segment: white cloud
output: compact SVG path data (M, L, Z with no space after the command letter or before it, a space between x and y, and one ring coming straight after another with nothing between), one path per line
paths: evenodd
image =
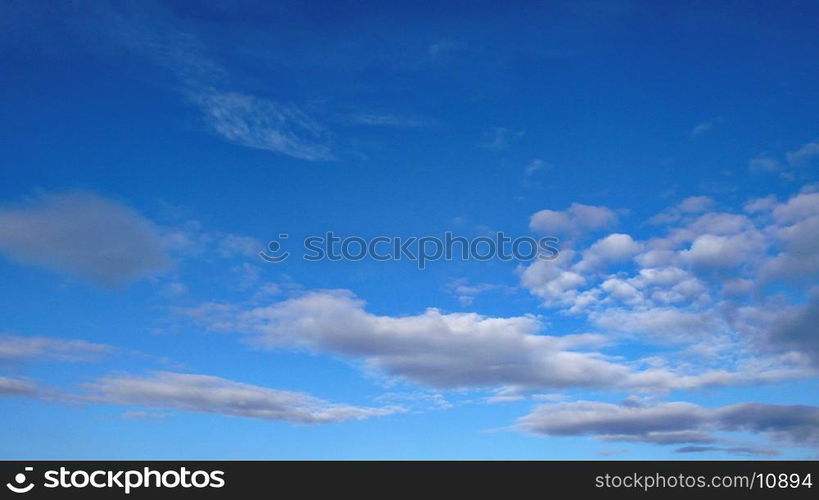
M761 172L778 173L781 178L788 181L794 181L799 173L799 168L812 164L815 160L819 158L819 142L811 142L805 144L797 149L786 153L785 158L781 160L775 157L765 154L749 160L749 170L756 173Z
M176 410L306 424L320 424L351 420L357 420L394 413L401 410L397 408L372 408L330 403L303 393L278 390L236 382L213 376L164 372L157 372L149 376L115 375L103 377L85 386L90 392L84 398L94 402Z
M784 224L799 222L814 216L819 216L819 192L804 192L796 195L785 202L775 207L773 211L773 214L777 221Z
M539 405L534 411L518 420L516 428L532 433L550 436L573 436L590 435L602 440L646 442L658 444L709 443L725 442L713 431L736 432L748 432L762 435L786 445L819 447L819 408L811 406L746 403L713 408L705 408L688 402L673 402L644 405L631 405L584 401Z
M433 126L435 122L427 119L415 118L400 116L394 114L382 112L363 112L349 116L349 121L354 124L367 126L380 127L411 128L420 128Z
M713 208L715 202L712 198L705 196L693 196L684 199L676 205L656 215L649 219L649 223L657 225L673 223L678 221L683 218L691 215L705 212Z
M31 397L37 395L39 392L39 388L34 384L26 380L16 379L0 376L0 397L23 396Z
M370 367L436 387L484 387L513 384L534 387L600 386L618 383L630 374L627 368L602 360L596 355L564 350L575 346L574 341L584 342L584 337L551 337L537 334L541 326L534 316L496 318L470 313L445 314L433 308L417 316L394 317L373 315L363 310L363 302L346 291L310 292L269 306L240 310L224 306L212 306L190 311L190 315L212 329L251 333L257 342L273 347L297 346L309 350L363 358Z
M573 236L588 231L609 228L617 222L617 216L615 212L607 207L586 205L578 203L572 203L568 209L560 211L546 209L538 212L531 216L529 227L534 232L544 234Z
M92 11L99 17L94 24L112 41L143 57L150 63L166 69L176 80L174 87L201 110L207 124L224 139L242 146L274 152L309 161L331 160L334 156L329 143L329 133L300 107L233 90L225 90L226 86L236 81L229 71L211 56L206 43L193 31L183 31L178 28L180 21L171 10L152 8L145 11L140 8L121 9L115 6L107 5Z
M533 159L527 166L524 171L525 177L530 177L541 171L545 170L547 168L547 164L543 160L539 159Z
M809 163L815 159L819 158L819 142L810 142L793 151L786 154L786 158L791 165L801 165Z
M250 237L231 234L227 234L218 240L216 248L217 254L222 257L229 258L237 256L242 257L254 257L258 255L260 251L264 249L262 243L257 239Z
M680 251L681 258L695 267L710 268L721 268L734 267L749 262L749 256L760 251L765 245L764 237L756 231L727 236L708 234L698 236L692 243L690 248Z
M693 128L690 133L693 137L701 136L710 131L718 124L722 121L722 117L717 117L712 119L701 122L694 127Z
M107 345L92 343L80 340L70 340L42 337L27 337L8 335L0 335L0 362L9 361L23 361L27 360L36 361L47 360L70 361L85 361L98 358L100 356L111 352L113 348Z
M486 133L483 141L480 146L487 149L498 152L508 149L513 140L519 138L524 134L520 131L513 131L503 127L495 127Z
M500 291L507 294L513 292L514 288L507 286L489 283L478 283L472 284L465 278L461 278L452 281L446 285L447 290L457 297L459 302L464 306L472 304L472 303L478 295L495 291Z
M663 341L682 342L691 342L703 338L714 337L725 332L726 327L715 314L704 312L687 311L672 307L659 307L643 310L635 310L616 308L608 308L592 314L591 319L598 327L608 330L642 335Z
M544 305L551 306L565 303L569 300L576 297L578 289L586 285L587 279L579 273L565 269L571 262L573 254L570 250L564 250L556 261L545 261L539 260L528 266L521 268L521 285L532 293L544 300Z
M0 250L15 261L73 275L99 284L114 286L157 274L169 268L171 263L165 251L157 229L150 221L131 209L117 202L87 193L63 193L42 195L21 205L0 209Z
M781 347L788 347L798 351L808 356L813 366L819 369L819 335L817 335L817 325L819 325L819 287L811 290L807 302L789 309L787 314L773 322L767 333L766 340L774 346Z
M751 172L779 172L785 168L780 161L774 158L767 156L760 156L750 160L748 165Z
M597 241L582 253L582 260L573 269L582 273L598 269L609 264L627 261L639 253L642 249L642 245L634 240L629 234L615 233L607 236Z
M443 313L436 309L427 309L423 314L412 316L380 316L365 312L362 301L347 291L314 291L265 306L255 307L209 304L185 311L187 315L210 330L243 333L255 344L271 348L298 348L313 352L339 355L362 360L368 368L437 388L490 388L500 386L515 386L528 390L561 388L630 388L643 391L664 391L670 389L739 384L765 380L770 381L793 377L796 373L788 371L748 372L709 371L691 375L658 368L639 371L585 349L599 349L607 340L606 336L583 334L556 336L543 335L541 322L534 316L489 317L473 313ZM652 322L667 329L669 335L676 335L685 327L661 318Z
M543 305L577 317L582 316L597 329L624 340L669 348L678 344L683 350L663 353L664 360L684 359L692 378L680 379L679 386L758 382L815 376L816 346L805 333L811 319L812 299L803 305L804 287L814 285L819 269L819 197L813 189L807 188L781 203L773 196L754 199L744 205L744 214L708 211L716 204L708 197L690 197L663 213L663 218L653 220L666 234L640 241L623 234L611 235L587 246L563 251L553 262L538 262L519 268L521 285L543 301ZM773 285L796 293L772 299L766 289ZM675 384L660 380L664 375L641 373L644 378L658 377L645 385L670 386ZM567 226L567 213L547 213L547 218ZM614 275L607 267L617 261L635 264L619 267ZM714 371L709 367L711 362L727 370ZM776 310L782 314L773 319Z
M212 91L197 94L195 100L202 108L209 124L216 132L229 141L248 147L276 152L301 159L315 161L325 161L335 159L328 143L328 133L323 126L295 106L281 104L255 96L233 92L222 92Z

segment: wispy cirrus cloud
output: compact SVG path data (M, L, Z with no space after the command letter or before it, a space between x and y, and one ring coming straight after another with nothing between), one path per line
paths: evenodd
M163 69L174 80L172 86L183 98L201 111L204 123L216 134L228 141L241 146L268 151L308 161L326 161L334 158L327 130L297 104L255 94L241 89L231 71L212 54L208 45L197 32L196 26L160 5L127 5L101 4L89 9L84 22L93 19L97 20L96 27L111 42L142 59L143 63Z
M690 134L692 137L696 137L701 136L711 131L712 129L723 121L722 117L718 116L718 117L703 121L699 123L691 129Z
M247 147L281 153L296 158L313 161L329 161L335 158L329 143L330 134L326 127L294 105L282 104L256 96L235 92L201 91L193 94L192 98L203 110L206 121L214 131L227 140Z
M347 121L352 124L365 126L378 127L409 128L421 128L433 126L437 123L432 120L428 119L404 116L394 114L386 112L362 112L354 113L347 117Z

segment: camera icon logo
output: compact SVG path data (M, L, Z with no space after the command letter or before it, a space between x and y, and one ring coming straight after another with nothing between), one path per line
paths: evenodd
M17 473L14 478L16 485L11 483L6 484L7 488L15 493L26 493L30 491L35 487L34 483L30 483L26 484L27 478L25 473ZM24 471L29 472L33 471L33 467L25 467Z

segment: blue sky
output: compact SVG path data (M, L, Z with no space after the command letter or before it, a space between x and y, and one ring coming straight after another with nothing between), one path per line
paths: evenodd
M686 2L685 6L623 1L413 4L342 2L89 2L14 2L0 6L2 149L0 168L0 456L23 459L637 459L816 458L819 445L819 339L815 326L819 311L819 99L819 35L812 21L819 12L816 2ZM561 255L555 261L438 261L421 271L413 261L309 262L299 258L302 238L327 232L362 238L461 235L557 236ZM269 264L256 255L281 233L291 259Z

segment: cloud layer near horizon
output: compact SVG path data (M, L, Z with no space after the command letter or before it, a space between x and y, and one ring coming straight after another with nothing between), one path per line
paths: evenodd
M714 408L707 408L687 402L674 402L643 404L628 400L621 404L586 401L540 405L529 414L519 419L516 428L524 431L547 436L592 436L604 441L624 441L660 444L706 444L725 443L726 439L715 434L715 432L743 432L762 435L784 444L814 447L819 446L819 407L803 405L781 405L757 403L743 403ZM769 455L771 449L759 447L755 454L753 448L744 448L747 454ZM681 448L680 452L710 451L713 447L695 448Z

